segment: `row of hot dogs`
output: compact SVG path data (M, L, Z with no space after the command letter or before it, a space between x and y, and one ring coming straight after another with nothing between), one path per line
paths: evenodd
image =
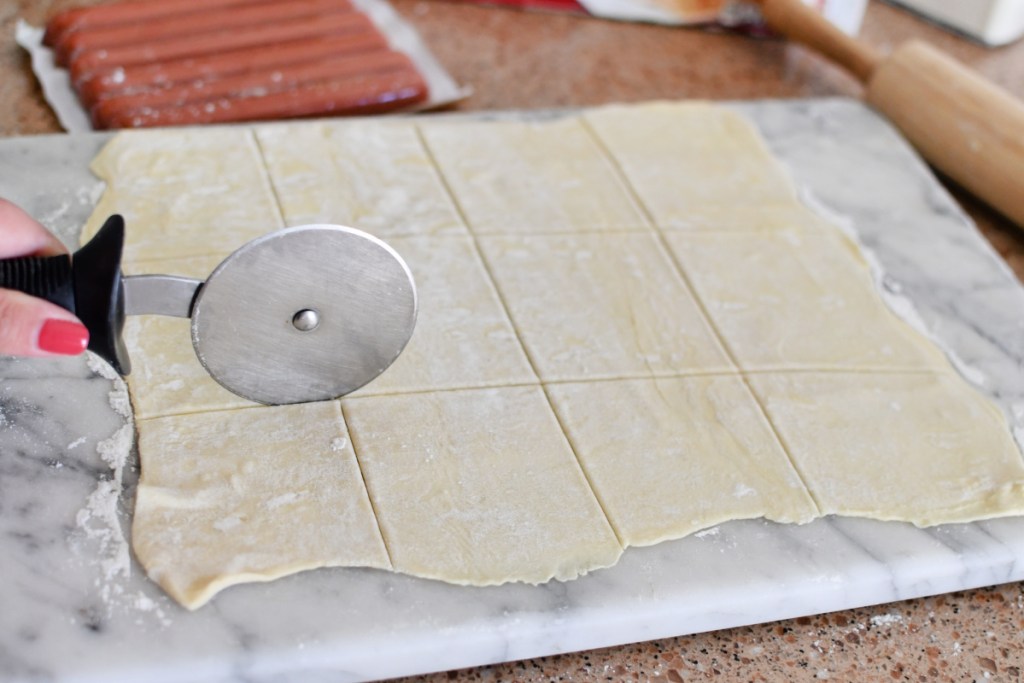
M373 22L347 0L137 0L65 11L48 21L44 42L52 48L59 63L69 68L73 87L98 128L175 125L284 118L330 114L374 113L412 106L427 99L427 83L407 55L392 49Z

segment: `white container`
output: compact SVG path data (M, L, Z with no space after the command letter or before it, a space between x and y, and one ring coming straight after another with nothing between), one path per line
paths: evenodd
M758 3L754 0L578 0L589 13L604 18L631 21L653 22L671 25L701 25L714 24L740 30L746 29L763 34L763 20ZM840 29L851 35L856 35L865 13L868 0L803 0L804 3L815 8Z
M854 36L858 34L867 6L867 0L804 0L804 3L817 8L825 18L848 34Z
M1013 41L1024 35L1024 0L892 0L895 2L935 20L991 46L1003 45Z

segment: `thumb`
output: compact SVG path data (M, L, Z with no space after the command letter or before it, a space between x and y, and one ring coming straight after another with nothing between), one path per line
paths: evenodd
M17 291L0 288L0 355L31 356L75 355L84 351L88 342L88 331L75 316L61 307Z

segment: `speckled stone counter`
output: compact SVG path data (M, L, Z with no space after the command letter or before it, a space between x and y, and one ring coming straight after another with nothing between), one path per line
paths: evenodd
M854 80L798 47L723 35L458 5L431 0L393 0L398 9L418 27L439 58L459 81L473 86L476 94L459 109L524 109L673 97L728 99L858 94ZM1023 666L1024 585L1010 585L710 633L429 676L421 680L726 680L1019 680ZM0 7L0 132L6 136L58 131L30 75L27 60L13 44L13 23L18 16L38 24L50 11L76 3L16 0ZM992 52L942 32L884 4L872 3L862 33L867 41L884 49L913 36L934 41L1020 96L1024 96L1024 43ZM957 197L1021 279L1024 275L1024 241L1016 230L954 189Z

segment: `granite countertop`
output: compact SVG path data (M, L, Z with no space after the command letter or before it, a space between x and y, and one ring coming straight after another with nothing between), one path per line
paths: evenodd
M528 109L662 98L745 99L859 94L859 85L850 77L799 47L726 35L470 6L433 0L392 0L397 9L415 24L433 50L458 81L474 86L475 95L457 107L461 110ZM428 676L421 680L651 679L675 681L715 678L719 680L1019 680L1024 660L1019 634L1024 627L1024 585L1008 585L754 626ZM18 16L38 24L52 12L82 0L16 0L0 10L0 99L7 104L0 112L0 136L28 135L60 131L32 79L27 59L13 43L13 25ZM984 48L939 30L899 10L872 1L861 35L866 41L884 50L914 36L936 43L1018 96L1024 97L1024 43L996 50ZM955 188L949 188L1020 278L1024 278L1024 234Z

